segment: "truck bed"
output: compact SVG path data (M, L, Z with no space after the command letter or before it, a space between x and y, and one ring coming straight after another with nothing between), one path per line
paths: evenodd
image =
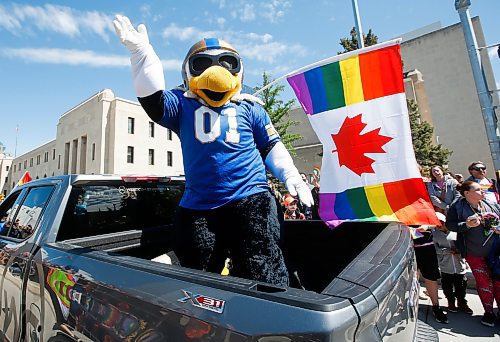
M330 229L321 221L284 221L281 245L290 276L290 286L296 288L320 293L352 262L357 258L363 258L362 251L389 225L385 223L347 222L334 229ZM112 255L130 256L148 261L162 254L168 254L172 256L175 264L175 255L172 251L172 225L166 225L138 230L67 240L61 242L83 248L102 251Z

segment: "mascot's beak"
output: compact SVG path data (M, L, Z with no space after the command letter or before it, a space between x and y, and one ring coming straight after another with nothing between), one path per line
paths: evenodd
M216 65L208 68L199 76L193 77L189 80L189 89L213 107L221 107L231 99L234 95L238 94L241 88L241 79L236 75L231 74L228 70L220 66Z

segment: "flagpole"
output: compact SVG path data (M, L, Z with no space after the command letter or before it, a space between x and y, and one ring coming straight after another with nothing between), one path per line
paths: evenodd
M358 49L364 48L364 42L362 30L358 7L357 0L352 0L352 3L354 18L356 30L358 43Z
M288 77L291 73L288 73L276 79L269 83L265 86L253 93L253 96L255 96L265 90L269 88L280 81Z

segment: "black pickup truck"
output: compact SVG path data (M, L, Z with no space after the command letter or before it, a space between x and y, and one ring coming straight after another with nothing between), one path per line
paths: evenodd
M101 175L67 175L36 180L15 189L0 205L0 338L7 341L238 341L411 341L416 339L418 327L417 316L419 285L417 281L414 255L408 228L398 223L365 222L345 223L332 230L319 221L285 221L282 230L282 248L290 274L291 287L278 287L260 282L185 268L178 264L172 251L172 219L183 191L184 180L174 177L144 177ZM172 259L172 264L156 261L163 259Z

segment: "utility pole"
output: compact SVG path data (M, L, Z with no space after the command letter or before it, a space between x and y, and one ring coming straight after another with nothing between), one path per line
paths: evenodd
M495 172L500 171L500 140L497 131L497 126L496 117L493 106L492 99L488 90L486 80L483 73L479 52L470 16L468 9L471 4L470 0L455 0L455 7L459 14L463 29L467 48L480 104L491 154L493 161Z
M352 3L354 18L356 30L358 43L358 49L364 48L364 42L362 30L358 7L357 0L352 0Z

